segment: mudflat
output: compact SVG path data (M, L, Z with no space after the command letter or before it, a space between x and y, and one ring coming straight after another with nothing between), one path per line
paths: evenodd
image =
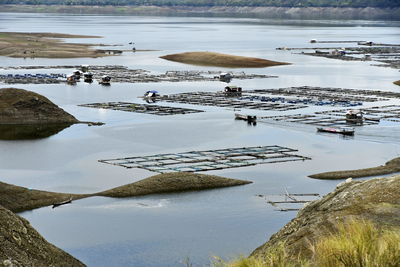
M13 32L0 32L0 56L5 56L21 58L31 57L34 58L68 58L91 57L102 57L107 55L104 50L93 49L92 46L96 44L67 43L60 39L69 38L100 38L100 36L77 35L54 33L35 33Z

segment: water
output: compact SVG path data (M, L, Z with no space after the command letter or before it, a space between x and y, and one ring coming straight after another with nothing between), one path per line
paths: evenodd
M121 199L103 198L99 197L86 199L55 209L48 207L20 213L49 241L91 266L182 266L187 257L195 266L207 265L213 255L228 258L248 254L295 216L295 212L277 212L256 194L281 194L286 189L294 193L328 193L340 182L308 179L307 175L324 171L367 167L382 164L400 153L399 134L396 126L363 128L354 138L346 139L335 135L315 134L315 127L260 123L255 127L233 119L234 110L230 109L207 107L205 113L161 117L151 115L76 107L80 104L111 101L129 101L141 103L138 97L148 90L157 90L163 94L196 91L219 91L225 86L222 82L122 84L114 83L108 88L95 84L64 85L15 85L42 94L82 121L101 121L107 124L100 127L73 125L47 138L30 140L0 141L0 181L33 188L52 191L82 193L96 192L136 181L154 175L148 171L101 164L97 160L107 158L235 147L266 145L280 145L299 149L300 154L312 157L311 161L282 163L207 172L211 174L254 181L251 185L205 191ZM289 21L227 18L182 18L54 15L50 14L0 14L0 31L58 32L62 33L100 35L102 39L74 39L69 41L111 44L123 44L117 49L131 49L129 42L134 41L137 49L151 49L156 51L126 53L117 57L72 59L17 59L0 57L1 66L38 65L118 64L160 73L170 70L218 70L227 71L231 69L192 66L161 60L158 56L187 51L211 51L264 58L293 63L289 66L244 70L248 73L257 73L280 76L275 79L261 79L234 81L236 85L249 89L273 88L305 85L398 91L399 87L392 84L398 77L398 70L370 66L370 62L346 62L293 54L287 51L276 51L276 47L305 47L310 39L327 40L369 40L388 43L399 43L399 23L391 22L347 21ZM258 115L278 115L282 112L254 112ZM198 106L180 105L186 107L204 109ZM1 69L0 73L13 73Z

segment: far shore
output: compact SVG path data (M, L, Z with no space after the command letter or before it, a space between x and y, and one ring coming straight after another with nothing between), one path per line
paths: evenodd
M354 170L337 171L327 172L317 174L309 175L309 178L334 180L337 179L358 178L365 177L382 175L391 174L395 173L400 172L400 156L399 158L395 158L385 163L385 165L369 168Z
M139 6L87 6L73 5L69 6L61 5L0 5L0 12L29 13L50 13L73 14L98 14L160 16L164 16L221 17L250 18L287 19L326 20L335 20L339 19L350 20L382 20L391 21L400 20L400 8L378 8L374 7L352 8L318 7L274 7L260 6L256 7L248 6L213 6L209 7L203 6Z
M396 81L393 83L400 86L400 80Z

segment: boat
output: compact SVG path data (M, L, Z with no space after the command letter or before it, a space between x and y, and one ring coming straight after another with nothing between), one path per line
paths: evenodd
M354 135L355 130L353 129L355 128L347 127L338 127L340 128L332 127L318 127L317 130L319 132L324 132L340 134L347 135Z
M73 197L72 199L72 195L70 198L64 201L56 203L54 203L52 207L53 209L60 206L67 204L72 203Z
M100 80L99 84L104 85L110 85L111 77L106 75L105 75L101 77L101 82Z
M144 98L153 98L160 97L159 93L157 92L159 91L151 90L149 91L148 91L144 94Z
M240 120L244 120L250 122L256 122L257 118L256 116L248 115L244 115L236 113L235 114L235 119Z

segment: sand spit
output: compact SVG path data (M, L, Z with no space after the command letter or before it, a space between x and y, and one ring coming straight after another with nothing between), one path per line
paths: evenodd
M188 52L184 53L174 54L163 56L161 58L172 61L195 65L210 66L222 67L233 68L258 68L275 66L282 65L287 65L291 63L279 62L258 58L238 56L226 54L217 53L213 52Z
M19 212L38 208L64 202L70 200L75 200L93 196L116 197L120 198L125 197L131 197L154 194L203 190L217 188L242 185L251 183L250 181L238 180L211 175L199 174L181 172L179 173L168 173L156 175L136 182L101 192L92 194L74 194L50 192L31 189L26 188L0 182L0 205L14 212Z
M227 178L211 175L199 174L193 173L180 172L176 173L167 173L156 175L146 179L130 184L125 185L96 194L96 195L112 197L125 197L146 195L151 194L166 193L201 190L234 186L248 184L252 182L248 181Z
M60 40L60 38L101 38L98 36L76 35L53 33L34 33L12 32L0 32L0 56L5 56L23 58L69 58L92 57L101 57L109 55L108 50L91 49L91 47L97 44L67 43Z
M320 173L318 174L314 174L309 176L310 178L321 179L345 179L350 177L355 178L373 176L389 174L400 172L400 158L395 158L385 163L385 165L369 168L354 170L337 171Z

